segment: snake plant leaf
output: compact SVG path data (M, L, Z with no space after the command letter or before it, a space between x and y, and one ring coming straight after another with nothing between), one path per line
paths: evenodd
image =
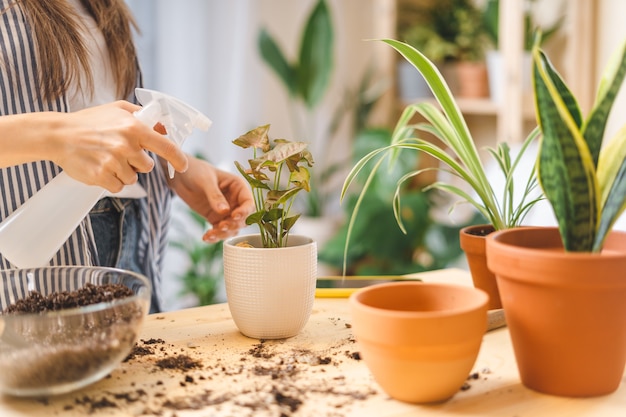
M601 150L597 170L597 175L601 193L601 205L605 204L612 186L616 182L616 178L623 162L626 158L626 125L618 131L605 147Z
M623 160L612 184L606 201L602 208L601 217L593 249L595 251L600 251L607 236L616 221L626 208L626 160Z
M583 133L592 154L594 160L594 164L597 166L601 147L609 114L626 74L626 43L624 43L620 49L614 53L602 76L598 90L594 106L590 113L583 129Z
M565 249L569 251L592 251L599 214L599 200L597 180L595 176L595 168L591 154L574 118L571 110L563 99L564 90L559 88L563 84L552 81L559 76L549 70L548 59L537 47L533 51L533 77L537 118L543 134L538 161L538 173L540 182L546 196L553 208Z
M262 28L259 35L258 44L259 50L262 58L275 73L285 86L292 97L298 96L298 86L296 72L296 68L289 63L274 39L265 28Z
M314 108L322 98L330 81L333 65L333 40L334 36L329 8L325 0L319 0L311 14L305 27L301 43L299 55L299 64L297 72L297 80L298 90L308 108Z
M540 57L546 74L560 95L561 99L564 104L566 109L570 112L571 117L577 128L580 130L583 124L583 116L577 101L574 95L554 67L543 51L539 50Z
M607 145L601 150L598 165L597 175L601 194L601 202L602 212L594 246L594 250L600 250L606 237L617 219L626 209L626 138L626 127L622 127Z

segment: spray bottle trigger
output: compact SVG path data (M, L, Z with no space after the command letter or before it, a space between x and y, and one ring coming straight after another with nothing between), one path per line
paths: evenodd
M155 100L150 102L139 110L133 113L134 117L146 125L152 127L154 127L159 121L162 110L161 106L159 102Z
M160 123L163 116L164 109L159 102L159 100L153 100L148 103L139 110L132 114L140 121L148 126L153 127L158 123ZM172 165L168 161L168 169L169 177L173 179L175 171ZM164 126L168 132L168 136L172 139L169 133L170 128L165 122ZM174 140L175 143L180 146L179 141Z

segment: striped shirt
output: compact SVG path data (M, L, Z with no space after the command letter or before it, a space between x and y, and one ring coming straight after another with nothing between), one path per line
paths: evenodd
M52 101L47 101L42 97L37 69L37 56L32 32L20 7L8 7L16 0L0 0L0 10L5 10L0 16L0 116L5 115L45 111L69 112L70 108L67 95L62 96ZM159 295L163 258L167 243L166 236L169 224L170 204L172 193L167 184L161 164L156 163L153 171L148 174L139 174L139 181L149 196L140 200L140 215L138 221L140 228L140 237L137 246L141 272L150 278L155 293ZM61 171L60 167L49 161L39 161L0 169L0 222L7 217ZM95 241L88 215L52 259L49 265L97 265L97 257ZM8 269L13 267L0 253L0 269ZM139 73L137 86L141 86L141 77ZM136 103L134 95L127 99Z

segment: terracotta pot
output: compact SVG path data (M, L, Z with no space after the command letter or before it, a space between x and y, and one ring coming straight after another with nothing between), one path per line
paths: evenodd
M465 253L474 286L483 290L489 295L489 309L498 309L502 308L501 301L495 274L488 269L486 255L486 243L485 236L495 231L492 225L475 225L463 228L460 232L460 247Z
M317 249L316 242L310 238L299 235L290 235L288 248L261 248L260 235L245 235L232 238L224 242L224 251L223 255L225 286L228 305L234 321L241 333L251 338L264 339L276 339L292 337L299 333L309 319L314 301L317 276ZM240 247L235 245L245 240L255 247Z
M378 383L387 394L398 400L413 403L439 402L451 398L465 382L475 363L487 325L487 293L472 287L438 283L404 282L392 282L368 286L354 293L349 300L352 318L352 328L363 359Z
M489 96L489 89L488 74L486 62L482 61L477 62L461 61L457 63L456 68L458 84L458 96L468 98L483 98Z
M524 227L500 231L487 236L487 258L489 268L495 272L522 383L527 387L546 394L577 397L597 396L611 393L617 389L623 377L626 358L626 232L612 232L600 254L564 252L557 227Z

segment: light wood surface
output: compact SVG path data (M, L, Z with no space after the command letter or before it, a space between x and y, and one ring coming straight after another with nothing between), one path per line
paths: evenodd
M546 396L527 389L520 384L507 329L503 328L486 334L474 369L478 378L468 380L468 389L459 391L452 399L444 403L431 405L409 405L390 399L373 380L364 362L355 358L359 348L352 336L348 304L345 298L322 298L316 300L312 316L300 335L286 340L263 342L241 336L232 320L226 304L196 308L149 316L143 328L138 346L151 347L154 353L126 361L107 378L75 393L47 399L18 399L0 396L0 416L166 416L316 416L402 417L417 416L507 416L511 417L572 416L623 416L626 409L626 379L615 394L599 398L577 399ZM469 285L469 274L460 270L445 270L416 275L426 281L442 281ZM160 369L156 364L159 359L184 355L201 362L201 367L187 370ZM149 339L161 339L163 343L144 345Z

